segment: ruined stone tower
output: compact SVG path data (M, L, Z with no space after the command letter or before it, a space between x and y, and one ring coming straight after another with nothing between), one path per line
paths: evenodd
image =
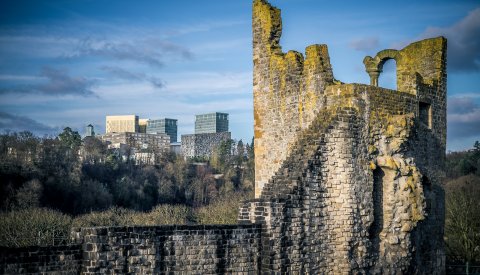
M334 78L326 45L312 45L307 47L304 55L295 51L283 52L280 45L282 26L280 11L263 0L253 0L254 113L255 153L255 200L246 202L241 209L239 220L244 223L260 223L263 227L260 271L265 272L324 274L444 274L443 226L444 222L444 197L442 185L446 139L446 39L442 37L423 40L409 45L401 50L382 50L374 57L365 57L364 63L372 85L342 83ZM397 65L397 91L378 87L378 77L387 59L394 59Z

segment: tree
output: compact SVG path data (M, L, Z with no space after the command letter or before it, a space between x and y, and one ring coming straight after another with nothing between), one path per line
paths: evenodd
M79 148L81 144L81 138L80 134L76 131L74 131L69 127L65 127L67 128L64 128L63 132L58 135L58 137L62 144L71 149L75 149L75 150Z
M237 165L239 166L243 166L243 164L245 157L245 147L242 140L239 140L237 144L237 148L236 152L237 156L236 157L237 161Z
M245 190L252 189L254 188L255 174L255 164L254 143L254 138L252 138L251 145L247 144L246 146L247 160L245 167L245 173L243 181L243 187Z
M95 210L103 210L107 209L111 206L112 202L112 196L105 187L102 183L95 180L84 180L78 187L77 195L74 206L74 213L77 214L82 213L86 213Z
M94 137L85 137L83 143L82 158L85 163L89 163L94 164L99 163L104 161L107 153L107 145L99 139Z
M211 158L210 161L210 165L221 173L225 173L227 168L231 167L231 160L232 150L234 142L232 139L227 139L229 140L222 141L217 148L215 148Z
M476 141L473 146L473 149L471 150L460 152L448 152L446 160L446 170L448 178L454 178L470 174L475 174L480 175L480 142Z
M215 198L218 194L218 190L217 190L214 178L209 168L205 165L200 165L196 167L196 176L193 180L189 187L192 197L194 206L205 205L209 203L211 199Z
M448 183L446 187L446 209L445 232L446 245L447 249L447 254L452 261L460 261L466 264L466 273L469 274L469 265L480 262L480 178L473 175L469 175Z
M34 179L25 183L22 187L18 189L15 195L16 205L18 208L23 209L32 208L40 206L40 201L43 190L43 187L38 179Z

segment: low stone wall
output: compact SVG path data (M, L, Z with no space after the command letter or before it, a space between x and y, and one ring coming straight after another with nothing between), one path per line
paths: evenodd
M76 244L61 246L13 248L0 247L0 274L29 274L36 273L75 274L103 274L118 273L155 274L258 274L260 269L261 234L262 230L261 225L246 224L244 225L195 225L191 226L179 225L140 227L103 227L81 228L72 230L72 239Z
M138 227L100 227L79 229L73 233L77 242L82 243L83 257L83 274L116 273L162 274L166 273L185 274L218 274L227 273L246 274L259 273L261 229L260 225L223 225L177 226Z
M67 274L76 274L80 272L82 256L81 245L67 245L63 246L39 247L10 248L0 247L0 274L33 274L44 273Z

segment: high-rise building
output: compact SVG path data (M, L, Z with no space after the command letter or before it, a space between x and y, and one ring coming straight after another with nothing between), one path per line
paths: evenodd
M211 133L228 132L228 114L226 113L214 112L216 113L212 113L196 115L195 126L195 134Z
M169 141L173 143L177 141L177 121L178 120L174 119L164 118L166 119L158 119L148 120L146 129L146 133L151 134L157 134L162 133L166 134L171 137Z
M95 136L94 127L94 126L90 124L86 126L86 135L84 136L89 137L93 137Z
M99 137L104 141L109 142L109 147L115 148L119 148L122 144L126 144L132 148L141 149L152 149L156 150L165 151L170 150L170 139L168 135L161 133L157 134L135 133L129 132L117 132L113 133L108 133Z
M148 119L139 119L139 133L146 133L147 123L148 123Z
M186 158L201 157L206 158L210 158L215 150L223 143L231 139L231 132L219 132L217 133L207 133L199 134L181 135L181 149L182 155Z
M120 116L106 116L106 133L111 133L132 132L139 132L139 120L138 116L134 115L122 115Z

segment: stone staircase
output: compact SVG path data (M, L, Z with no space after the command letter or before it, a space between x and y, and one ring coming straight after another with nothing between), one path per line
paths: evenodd
M322 183L322 168L324 164L328 140L332 133L357 119L357 111L351 107L336 107L322 109L309 127L300 133L287 158L282 164L280 168L265 186L259 199L246 202L240 212L239 222L252 222L263 225L262 241L261 270L266 272L277 271L284 273L313 273L319 265L311 261L320 253L318 234L319 230L318 215L327 215L323 212Z

